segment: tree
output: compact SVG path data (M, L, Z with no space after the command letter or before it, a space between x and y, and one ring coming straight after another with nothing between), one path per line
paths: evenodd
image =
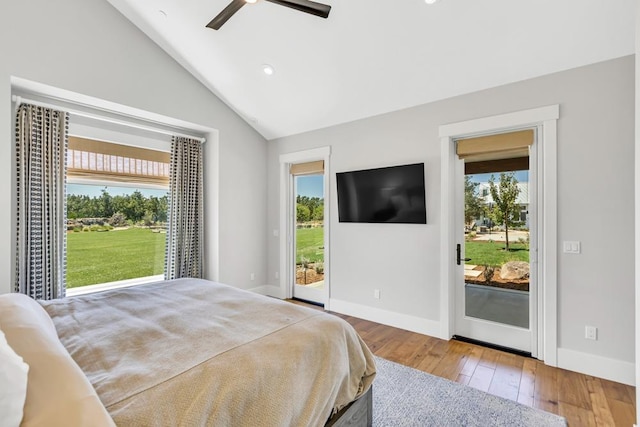
M111 196L106 189L103 189L100 196L91 198L86 195L75 195L71 194L67 196L67 215L69 219L96 218L111 218L110 222L114 220L121 226L126 220L130 220L135 223L143 220L146 224L167 221L168 200L168 196L157 197L153 196L147 197L143 196L140 191L136 191L129 195L123 195Z
M102 189L100 198L96 201L98 206L97 217L107 218L112 216L115 212L114 213L112 202L112 198L106 189Z
M296 214L297 222L306 222L310 220L310 209L306 206L302 204L298 203L297 205L296 203Z
M464 212L466 224L471 224L476 219L480 218L484 212L484 200L479 195L477 190L479 183L472 182L470 176L465 176L465 212Z
M323 204L319 204L314 210L311 219L317 221L323 221L324 217L324 206Z
M136 189L131 195L125 196L126 200L125 205L122 211L128 219L136 223L142 220L145 214L145 199L141 192Z
M500 172L500 182L496 185L493 174L489 181L491 195L494 202L493 216L497 224L504 224L505 230L505 250L509 251L509 242L508 235L509 225L515 225L519 222L518 218L519 208L516 201L520 191L517 185L518 181L515 177L515 172L508 173Z
M322 220L324 217L324 199L316 197L312 197L297 195L296 200L298 217L298 221L301 222L312 220ZM303 216L308 219L304 220L300 220L300 215L298 210L298 206L304 206L308 211L308 218L306 215L306 210Z
M159 197L151 196L144 201L145 209L145 216L144 220L147 221L150 219L152 223L161 222L166 222L167 216L168 203L167 196ZM151 218L146 218L148 214Z

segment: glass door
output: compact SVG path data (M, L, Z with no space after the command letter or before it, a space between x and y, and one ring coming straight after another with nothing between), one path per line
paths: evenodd
M457 336L526 352L532 352L532 299L530 295L535 282L530 263L531 231L535 224L534 211L534 180L530 179L529 155L527 150L515 158L502 155L478 153L473 161L466 159L459 161L457 171L459 192L456 199L457 237L456 312L455 332Z
M467 316L503 323L529 329L529 245L530 239L528 209L528 171L512 171L496 174L478 174L465 176L465 255L468 259L464 264L465 287L465 312ZM511 199L506 200L504 195L509 192ZM493 192L498 199L499 203L492 196ZM500 194L502 188L502 201Z
M324 277L324 246L325 242L324 227L324 174L318 174L294 176L295 202L295 280L292 297L324 305L325 292Z

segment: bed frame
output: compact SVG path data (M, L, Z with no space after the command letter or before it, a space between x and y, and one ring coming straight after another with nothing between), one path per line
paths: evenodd
M348 405L328 420L324 427L372 427L372 386L368 391L357 400Z

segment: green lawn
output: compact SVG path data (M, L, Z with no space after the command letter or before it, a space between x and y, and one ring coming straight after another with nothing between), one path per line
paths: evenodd
M323 227L318 227L314 228L302 228L296 230L296 263L300 265L302 256L313 262L324 262L324 238Z
M73 232L67 234L67 288L71 288L88 285L162 274L164 270L165 246L166 235L162 233L154 233L149 229L130 228L132 229L103 232Z
M520 243L516 243L510 242L510 249L507 253L504 249L504 242L469 241L465 243L465 257L472 259L465 264L480 265L500 266L509 261L522 261L529 262L529 250L527 245Z

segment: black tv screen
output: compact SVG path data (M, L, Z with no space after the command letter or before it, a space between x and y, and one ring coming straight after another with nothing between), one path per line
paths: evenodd
M338 173L336 174L339 218L339 222L388 223L426 224L424 163Z

